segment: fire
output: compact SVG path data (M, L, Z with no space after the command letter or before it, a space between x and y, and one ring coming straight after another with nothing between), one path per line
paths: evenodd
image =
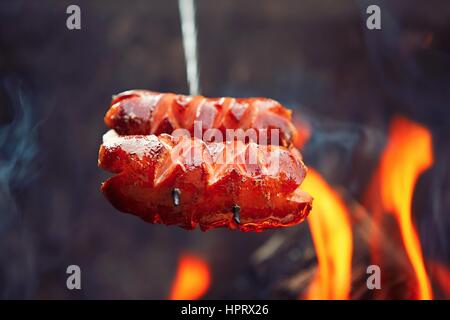
M296 148L301 149L308 141L311 137L311 125L300 117L296 116L292 120L297 130L297 134L293 137L294 141L293 142Z
M307 291L306 299L348 299L351 287L351 271L352 249L353 245L351 224L349 213L343 201L337 192L331 188L323 178L314 169L309 169L307 176L302 185L302 189L314 195L314 202L313 209L308 219L309 226L311 231L318 261L318 270L313 281L310 285Z
M200 257L189 254L185 254L180 257L178 265L178 269L173 283L169 299L174 300L193 300L201 298L207 291L210 285L211 277L208 263Z
M428 262L427 264L430 268L432 274L437 283L441 289L442 293L446 299L450 299L450 270L443 264L442 264L435 262Z
M418 299L432 299L432 292L430 282L428 278L423 259L420 242L417 234L413 225L411 214L412 200L415 185L420 174L430 167L433 163L432 140L431 135L427 129L414 122L401 117L395 117L391 124L388 143L382 155L380 165L380 181L382 205L385 211L391 212L396 217L401 233L402 240L408 257L415 273L417 280L419 292Z

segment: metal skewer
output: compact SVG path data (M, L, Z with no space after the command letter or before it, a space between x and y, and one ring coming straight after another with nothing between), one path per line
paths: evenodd
M174 206L176 207L180 205L180 201L181 193L180 189L176 188L175 187L172 191L172 195L173 201Z
M235 204L232 209L233 215L233 217L236 223L239 224L240 224L240 207L236 204Z
M197 33L195 17L195 9L194 0L178 0L180 14L183 45L186 64L187 78L189 86L190 95L199 95L199 73L198 68L197 45Z

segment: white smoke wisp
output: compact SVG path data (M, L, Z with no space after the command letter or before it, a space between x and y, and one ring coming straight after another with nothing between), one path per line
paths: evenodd
M24 198L18 197L37 176L36 160L38 152L37 126L34 119L32 106L20 81L8 78L9 79L0 79L0 90L3 94L0 107L7 107L3 110L11 109L11 121L4 123L0 123L0 299L21 298L29 298L36 287L37 280L36 253L35 239L28 223L30 216L26 216L22 211Z

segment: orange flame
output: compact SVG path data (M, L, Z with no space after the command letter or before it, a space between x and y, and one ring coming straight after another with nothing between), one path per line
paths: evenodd
M180 257L178 268L172 287L169 299L174 300L195 300L201 298L207 291L210 285L210 279L211 277L209 267L205 260L197 256L185 254Z
M351 287L351 270L352 248L353 244L352 239L352 231L349 213L343 201L337 192L331 188L323 178L314 169L309 169L307 176L302 185L302 189L314 195L314 202L313 209L308 219L308 221L317 255L318 263L318 270L313 281L309 286L306 297L308 299L348 299Z
M301 149L311 137L311 133L312 129L310 124L298 116L294 116L292 120L297 131L293 138L293 143L296 148Z
M401 233L402 240L404 244L407 255L411 263L417 279L419 294L418 299L432 299L432 292L430 282L428 278L424 263L419 239L413 225L411 214L412 199L415 185L418 177L433 164L432 141L431 135L427 129L414 122L401 117L395 117L391 124L389 135L389 141L382 155L380 166L381 192L382 203L385 210L393 213L397 219Z

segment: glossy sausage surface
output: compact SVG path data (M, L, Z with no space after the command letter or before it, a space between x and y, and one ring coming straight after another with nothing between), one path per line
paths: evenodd
M179 226L188 229L192 229L199 225L202 230L224 227L246 231L257 231L294 225L305 219L311 209L312 198L299 187L305 176L307 170L302 161L300 153L293 148L272 145L264 146L252 142L206 143L199 139L182 136L176 138L168 134L154 135L118 135L113 129L104 135L99 154L99 167L116 174L102 184L102 191L113 205L119 210L136 215L148 222ZM177 200L173 197L177 190ZM236 207L239 214L236 218Z
M255 129L257 143L290 146L298 137L298 133L291 120L291 111L274 100L266 98L206 98L202 96L189 96L171 93L160 93L144 90L131 90L119 94L113 97L110 107L104 119L108 127L115 130L121 135L144 135L153 134L158 135L164 133L170 134L177 129L187 129L193 136L196 122L201 126L200 131L204 132L211 128L219 129L226 137L226 129ZM250 140L254 140L251 136Z

